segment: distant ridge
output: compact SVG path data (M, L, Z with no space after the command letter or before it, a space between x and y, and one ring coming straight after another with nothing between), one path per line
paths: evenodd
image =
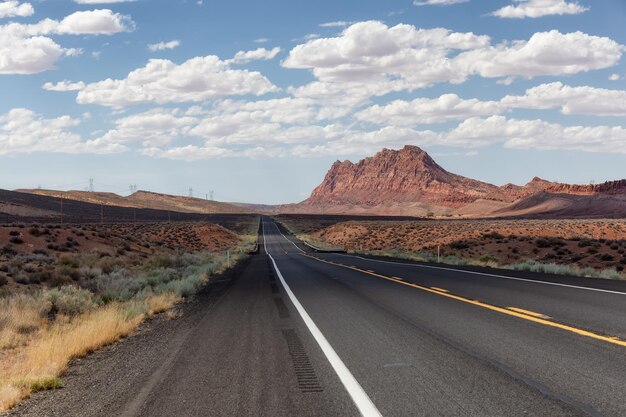
M63 191L40 189L23 189L15 191L19 192L61 198L101 205L134 208L145 208L149 209L174 211L184 213L213 214L224 214L235 213L239 214L252 213L249 209L226 203L191 197L177 196L140 190L126 197L112 193L79 191Z

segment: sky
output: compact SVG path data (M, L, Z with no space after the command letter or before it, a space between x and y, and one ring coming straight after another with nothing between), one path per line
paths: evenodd
M230 1L202 0L0 0L0 188L85 189L92 178L95 190L129 194L131 185L147 190L203 197L213 191L215 200L276 204L302 201L320 181L335 160L356 161L386 148L398 149L407 144L420 146L448 171L496 184L524 184L535 176L568 183L602 182L626 177L626 2L619 0L354 0L305 2L296 0Z

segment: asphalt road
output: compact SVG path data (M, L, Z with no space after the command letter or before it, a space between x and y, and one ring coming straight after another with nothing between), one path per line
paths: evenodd
M246 266L213 284L194 301L183 306L179 318L151 323L137 335L72 365L65 378L67 388L38 394L13 411L14 416L375 416L626 416L626 342L626 284L518 273L495 274L489 270L462 271L449 268L312 252L289 236L285 236L271 220L263 219L262 253L254 256Z

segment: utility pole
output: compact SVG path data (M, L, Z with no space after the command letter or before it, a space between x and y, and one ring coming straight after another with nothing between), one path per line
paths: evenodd
M91 178L89 180L89 192L93 193L94 191L94 180L95 179Z
M209 192L210 199L209 197L210 201L214 201L214 192L215 191L211 190Z
M193 197L193 188L191 187L190 186L188 191L189 193L189 197Z

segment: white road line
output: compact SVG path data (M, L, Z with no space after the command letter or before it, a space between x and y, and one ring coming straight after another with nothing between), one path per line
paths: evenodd
M276 224L275 222L274 225L281 235L288 241L298 250L302 253L305 253L305 251L300 248L292 241L285 236L280 230Z
M291 290L281 273L274 259L267 250L264 228L264 223L262 223L262 231L265 251L268 255L273 264L275 270L291 301L297 310L334 370L349 394L362 416L369 417L382 417L380 412L340 358Z
M396 262L367 258L355 255L337 254L337 255L356 258L368 261L414 267L436 269L476 275L480 275L504 279L534 283L578 289L607 293L622 295L626 295L626 293L624 292L587 287L560 283L536 280L493 274L458 269L417 264Z

